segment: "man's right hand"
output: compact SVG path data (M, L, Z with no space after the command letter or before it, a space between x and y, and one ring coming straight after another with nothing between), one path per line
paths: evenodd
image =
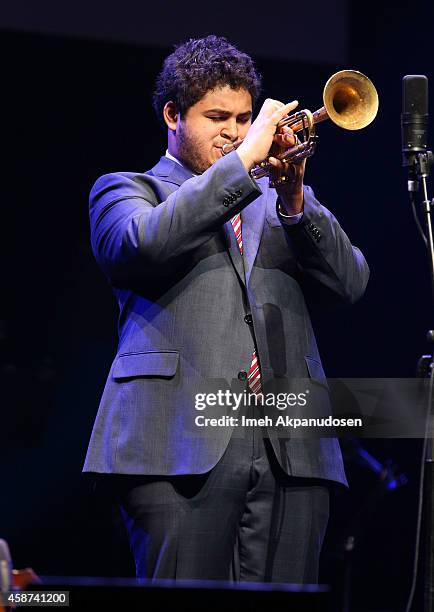
M258 115L250 127L241 145L237 148L237 152L241 160L247 171L251 170L254 166L264 160L269 154L270 149L276 134L277 125L279 121L295 109L298 105L298 101L293 101L287 104L271 99L266 99L261 108ZM288 146L291 146L293 137L288 133L284 137L278 136L279 140L286 139Z

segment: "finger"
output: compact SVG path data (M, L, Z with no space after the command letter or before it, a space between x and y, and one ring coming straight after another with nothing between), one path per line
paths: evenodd
M271 99L267 99L264 103L264 104L261 110L263 110L269 117L273 116L273 113L280 110L284 105L283 103L277 100Z
M299 101L295 100L293 101L283 105L274 111L272 117L276 120L276 124L284 117L288 114L298 106L298 102Z
M285 134L294 135L294 133L291 127L284 125L282 126L278 126L278 129L276 133L279 134L283 135Z
M267 98L264 104L264 106L267 106L273 110L279 109L283 107L285 105L281 101L269 98Z
M279 133L284 134L294 134L294 133L291 127L287 126L288 125L284 125L280 127L279 128Z
M294 146L297 142L297 138L296 137L293 133L282 134L278 133L280 134L275 134L274 138L274 142L278 144L279 146L284 147L290 147Z
M268 163L274 167L277 168L281 166L281 164L280 160L275 157L272 156L268 158Z
M287 175L289 171L290 175L292 173L288 164L283 162L277 158L273 157L270 157L268 161L273 167L273 173L277 173L282 176Z
M271 104L275 107L278 108L280 108L284 106L284 103L278 100L270 99L269 99Z
M282 134L289 136L285 139L286 142L291 144L291 146L295 146L295 145L300 143L296 133L293 131L291 127L287 126L282 126L277 133Z

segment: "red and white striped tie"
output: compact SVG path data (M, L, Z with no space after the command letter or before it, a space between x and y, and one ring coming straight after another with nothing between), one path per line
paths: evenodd
M248 385L253 394L261 394L262 390L260 366L256 351L254 348L252 355L252 359L248 375ZM242 228L241 225L241 216L239 212L231 220L239 248L243 256Z

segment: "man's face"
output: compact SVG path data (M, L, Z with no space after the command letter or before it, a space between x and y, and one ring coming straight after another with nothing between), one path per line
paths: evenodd
M203 98L187 110L182 119L178 116L175 130L169 138L169 151L195 173L201 174L222 156L222 146L244 138L251 124L252 110L252 101L250 93L245 88L234 90L229 85L208 91Z

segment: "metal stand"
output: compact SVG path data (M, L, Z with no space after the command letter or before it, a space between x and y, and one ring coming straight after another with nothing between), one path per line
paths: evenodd
M424 612L433 612L434 608L434 585L433 581L434 563L434 543L433 520L434 502L433 498L434 490L434 465L432 459L427 456L425 460L424 477L424 518L425 547L424 554L425 560L424 583ZM432 451L432 444L430 444L431 448Z
M431 213L434 205L434 201L429 199L427 189L427 180L430 168L434 161L434 157L432 151L425 151L427 152L413 153L409 164L409 171L408 190L413 205L415 200L415 195L419 190L419 184L422 186L423 198L422 206L428 235L427 244L431 275L431 282L432 296L434 301L434 243Z
M434 612L434 476L433 443L431 436L431 424L433 417L432 403L433 363L433 354L423 355L419 360L417 370L418 376L422 378L430 378L430 390L427 409L427 416L426 435L423 446L424 452L423 472L421 476L423 482L421 507L423 511L422 531L424 544L423 553L423 560L424 612ZM428 198L427 183L430 167L434 163L432 151L411 152L404 159L404 164L409 167L408 189L412 205L414 210L416 203L416 195L421 185L423 198L422 204L425 221L426 233L421 229L427 248L430 270L432 296L434 305L434 242L432 218L432 212L434 201ZM432 345L434 341L434 333L431 329L427 334L428 340ZM417 534L416 545L417 551L419 540L419 534ZM415 580L414 582L412 595L414 595ZM418 213L414 211L416 219ZM410 598L409 607L412 605Z

